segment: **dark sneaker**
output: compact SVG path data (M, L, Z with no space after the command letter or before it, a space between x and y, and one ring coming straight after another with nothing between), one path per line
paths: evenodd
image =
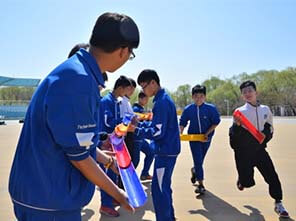
M202 194L204 194L206 190L204 186L200 184L199 184L195 191L195 193Z
M196 176L195 169L193 166L191 169L191 180L192 184L195 184L196 180Z
M100 210L99 210L101 214L103 214L110 217L118 217L120 214L113 208L102 206L101 206Z
M149 175L141 175L140 178L140 180L144 181L147 180L152 180L153 176Z
M113 199L112 203L114 207L119 206L120 206L120 203L114 199Z
M285 218L289 218L289 215L287 211L284 207L282 203L281 202L279 203L275 203L275 206L274 211L280 216L278 217Z
M241 185L239 181L237 181L236 186L237 184L237 188L241 191L245 190L244 189L244 186L243 188L242 183Z

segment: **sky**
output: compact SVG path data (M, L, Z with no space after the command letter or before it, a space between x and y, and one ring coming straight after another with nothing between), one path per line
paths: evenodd
M110 73L107 88L112 88L116 79L122 74L136 79L141 70L148 68L156 70L160 77L161 85L170 90L176 90L179 85L188 84L192 85L199 84L213 76L217 76L222 79L226 79L244 72L250 74L262 70L282 70L291 66L295 67L296 57L296 1L292 0L153 0L146 1L124 0L19 0L0 0L0 43L1 47L0 60L0 75L12 77L45 78L54 68L65 60L72 47L77 43L88 42L93 27L98 16L107 11L127 14L134 19L140 29L140 45L134 52L137 58L127 62L124 66L114 73Z

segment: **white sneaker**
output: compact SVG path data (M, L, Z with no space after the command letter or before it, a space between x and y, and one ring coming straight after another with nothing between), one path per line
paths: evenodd
M282 203L281 202L279 203L275 203L275 207L274 209L275 211L280 217L285 218L289 218L289 215L287 211L284 207Z

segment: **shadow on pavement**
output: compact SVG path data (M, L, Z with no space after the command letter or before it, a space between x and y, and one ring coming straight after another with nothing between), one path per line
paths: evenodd
M238 221L236 220L243 221L265 221L264 217L258 209L248 205L243 206L251 211L247 214L241 212L236 208L222 199L215 195L209 191L207 191L206 194L197 196L196 198L202 201L204 208L205 209L189 210L190 215L191 214L197 214L201 215L205 217L210 221Z
M143 219L144 216L146 212L150 212L154 213L154 209L153 204L151 193L151 182L142 182L143 185L148 198L146 204L142 207L136 210L134 214L131 214L125 211L125 210L121 208L120 207L118 211L120 214L120 216L116 218L112 217L108 217L102 214L99 220L100 221L108 221L117 219L118 220L138 221L140 220L145 221L154 221L155 219L156 218L150 219ZM87 220L82 220L85 221Z
M85 208L87 209L83 209L81 212L82 217L82 221L87 221L91 219L91 218L95 213L93 210L89 209Z

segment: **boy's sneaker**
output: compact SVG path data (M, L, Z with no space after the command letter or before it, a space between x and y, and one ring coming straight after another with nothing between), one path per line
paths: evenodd
M206 190L204 186L200 184L199 184L195 191L195 193L202 194L204 194Z
M140 180L144 181L147 180L152 180L153 176L152 176L148 174L149 175L142 175L140 176Z
M104 206L101 206L99 212L100 210L100 213L110 217L118 217L120 214L113 208L108 207Z
M287 211L284 207L282 203L280 201L279 203L275 203L275 207L274 209L275 211L280 217L285 218L289 218L289 215Z
M195 169L193 166L191 169L191 181L193 185L196 181L196 176Z
M244 188L240 182L238 180L236 184L237 186L237 188L241 191L245 190L244 189Z
M116 206L114 207L119 206L120 206L120 203L114 199L112 201L113 206Z

